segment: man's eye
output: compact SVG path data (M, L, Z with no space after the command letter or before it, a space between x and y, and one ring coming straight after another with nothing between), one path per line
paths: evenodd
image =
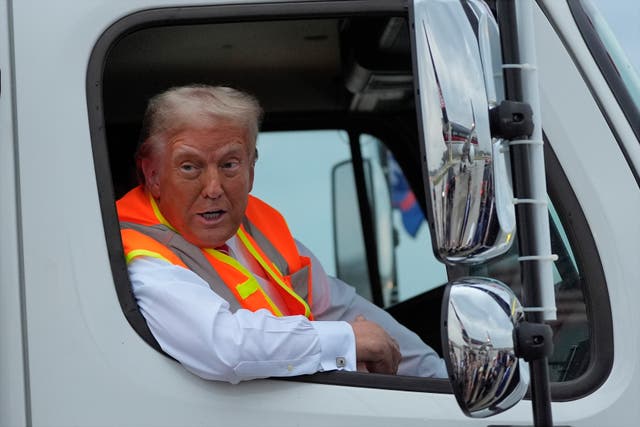
M192 175L196 174L198 169L197 168L194 164L188 163L184 163L179 166L180 173L181 172L187 175Z
M222 168L225 169L229 170L230 169L234 169L238 167L239 166L239 162L237 161L227 161L222 164Z

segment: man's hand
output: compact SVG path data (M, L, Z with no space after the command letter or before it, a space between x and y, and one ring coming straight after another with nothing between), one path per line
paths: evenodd
M362 316L358 316L354 321L350 323L353 329L356 342L356 356L359 367L363 364L369 372L389 374L396 374L401 357L398 344L384 329L377 324L367 320Z

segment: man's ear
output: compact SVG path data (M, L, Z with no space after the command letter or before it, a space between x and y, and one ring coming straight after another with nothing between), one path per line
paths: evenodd
M254 162L250 165L249 178L249 187L248 192L252 192L251 191L253 187L254 178L255 162Z
M141 160L141 165L142 169L145 179L145 183L146 187L151 193L154 198L160 198L160 182L158 170L157 166L157 162L149 158L145 158Z
M249 179L249 192L251 191L253 187L254 177L255 166L258 159L258 150L259 149L255 148L254 155L250 165L250 169L249 174L250 172Z

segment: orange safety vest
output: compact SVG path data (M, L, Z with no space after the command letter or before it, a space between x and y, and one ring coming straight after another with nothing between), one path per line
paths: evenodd
M262 267L268 280L278 292L285 307L278 307L260 285L254 275L233 258L214 248L199 248L183 239L161 214L153 197L139 185L116 202L121 229L122 242L127 263L140 256L155 257L193 271L206 281L213 291L228 301L232 311L242 308L252 310L267 309L277 316L288 315L303 315L313 320L311 309L312 299L311 266L310 259L299 254L294 240L283 217L273 208L257 198L250 196L244 219L236 234L241 243Z

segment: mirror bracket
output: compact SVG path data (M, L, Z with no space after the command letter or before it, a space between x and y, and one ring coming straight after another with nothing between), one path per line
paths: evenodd
M531 136L534 128L532 107L527 103L507 100L504 100L497 106L490 109L489 114L490 130L493 137L502 138L509 140Z
M514 330L514 335L515 353L517 357L521 357L528 362L548 357L553 353L552 330L548 324L536 323L521 320Z

